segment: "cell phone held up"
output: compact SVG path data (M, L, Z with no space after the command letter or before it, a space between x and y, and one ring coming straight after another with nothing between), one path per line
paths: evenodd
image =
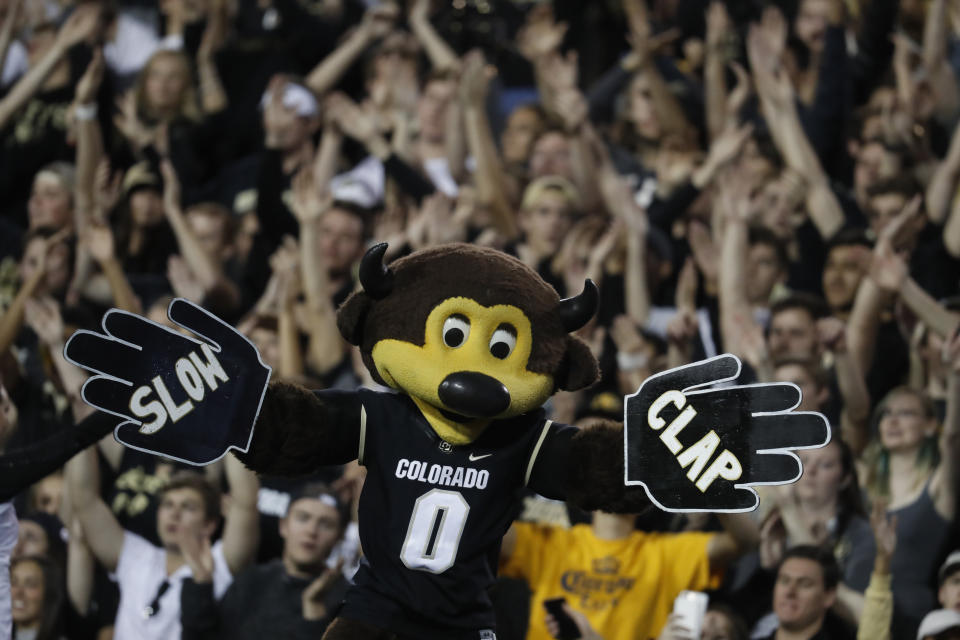
M563 608L565 598L557 598L544 600L543 606L548 613L550 613L557 622L559 629L558 633L555 637L559 640L577 640L580 636L580 632L574 620L567 614Z
M680 617L680 624L691 631L691 636L695 638L699 638L702 630L703 620L707 609L709 597L703 592L683 590L676 598L674 604L673 613Z

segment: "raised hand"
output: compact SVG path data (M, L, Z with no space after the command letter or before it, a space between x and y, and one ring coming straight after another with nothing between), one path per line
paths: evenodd
M62 26L57 35L57 44L65 48L69 48L83 41L92 39L97 30L101 28L101 9L98 4L91 3L78 6Z
M10 397L4 385L0 381L0 451L2 451L4 442L16 427L18 422L18 411L16 406Z
M761 567L771 570L778 566L786 549L786 530L779 510L775 509L767 516L760 529L759 558Z
M26 301L24 310L26 323L34 331L45 345L60 345L64 338L64 324L60 312L59 305L56 300L50 297L43 298L31 298Z
M822 447L830 440L830 426L820 413L791 411L800 404L801 394L798 386L788 383L757 384L741 386L714 386L735 380L740 372L740 361L732 354L719 356L666 371L647 378L635 394L626 397L625 450L626 485L642 486L651 500L660 508L669 511L743 512L754 509L759 501L753 485L779 485L796 481L802 473L801 461L791 450Z
M179 549L192 572L192 579L199 584L211 582L213 577L214 563L210 540L199 532L183 527L179 527L176 538Z
M323 601L330 589L337 581L341 573L344 563L342 557L333 568L327 568L304 589L302 596L302 609L304 620L319 620L325 617L328 613Z
M517 42L520 53L528 60L535 61L559 49L567 31L568 26L566 22L556 23L549 3L536 5L528 14L526 22L517 35Z
M330 116L342 132L362 143L368 143L380 135L374 120L360 108L357 104L344 94L334 93L327 99L326 108L331 111Z
M205 295L205 291L203 287L197 279L182 256L174 254L170 256L168 260L167 277L170 282L174 293L178 296L198 303L202 302Z
M121 171L113 172L108 158L104 158L98 163L95 174L95 216L104 222L108 214L114 207L120 198L123 175Z
M376 39L381 38L390 33L399 14L399 9L396 4L390 3L381 3L373 6L365 12L359 28L371 39Z
M845 353L847 349L846 340L846 325L842 320L832 317L818 319L817 326L818 339L824 350L836 353Z
M459 98L462 104L482 108L485 104L489 82L495 74L495 69L487 64L481 50L472 50L464 56L458 88Z
M108 225L92 222L80 232L80 238L82 243L97 262L101 264L110 260L115 257L115 250L114 237L111 229Z
M688 226L688 242L690 246L694 262L707 281L717 282L719 275L719 268L720 254L719 249L713 239L709 230L706 225L698 221L692 221Z
M155 131L143 123L137 112L136 95L131 89L115 102L119 112L114 117L114 125L136 149L142 149L154 141Z
M97 92L99 89L104 75L105 63L102 48L98 47L93 50L92 58L85 71L78 83L75 92L75 100L77 104L84 105L89 104L95 101Z
M876 555L875 564L889 571L890 563L896 549L897 541L897 516L889 516L887 512L888 504L882 500L876 500L872 507L870 520L876 545Z
M226 39L229 20L227 4L225 0L209 0L208 7L207 23L197 53L198 61L210 60L215 53L222 47Z
M291 210L302 227L319 219L329 205L329 200L324 198L317 189L314 177L314 168L311 163L307 163L304 167L300 169L291 182L292 197L291 202Z
M168 315L172 322L200 338L193 337L160 325L140 316L115 309L108 311L102 319L103 334L82 330L73 333L64 350L64 355L71 362L96 374L84 384L80 396L91 406L124 419L114 430L116 439L129 447L197 465L208 464L220 458L231 448L246 452L252 437L254 425L271 371L263 362L253 344L229 325L195 304L179 298L170 303Z

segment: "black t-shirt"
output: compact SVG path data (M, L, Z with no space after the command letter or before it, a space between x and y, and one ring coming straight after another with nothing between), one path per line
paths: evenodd
M74 161L75 151L66 140L66 113L75 95L71 85L51 90L39 92L20 109L0 133L0 185L0 213L23 228L27 228L26 203L30 195L34 175L46 165L55 161Z
M271 561L282 556L284 542L279 533L279 522L285 516L289 506L291 496L302 486L311 482L323 482L328 484L340 476L342 469L338 467L325 467L308 476L295 478L269 475L260 476L260 487L258 493L258 503L260 534L257 559L257 564Z
M520 489L548 463L537 462L544 443L566 427L545 420L543 410L492 423L473 444L457 447L440 439L408 396L360 389L358 396L365 412L361 417L360 461L368 470L359 506L360 534L364 557L341 615L417 638L480 638L482 631L495 628L493 608L488 591L494 583L501 539L520 510Z
M102 497L123 529L130 531L146 539L156 546L161 546L157 531L157 511L160 499L160 491L166 484L171 474L180 469L187 469L196 471L196 467L170 461L152 454L124 447L119 467L114 473L101 457L100 473L103 480L101 492Z
M917 239L917 245L911 256L910 265L910 274L920 286L935 298L940 299L960 294L960 261L949 253L943 242L943 225L927 224Z

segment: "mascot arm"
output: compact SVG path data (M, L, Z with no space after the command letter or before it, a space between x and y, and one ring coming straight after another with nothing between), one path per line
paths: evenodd
M116 427L118 420L116 416L96 411L75 426L62 429L46 439L0 456L0 503L7 501L39 480L54 472L76 454L99 441Z
M314 392L297 385L283 382L274 382L269 385L258 416L253 437L247 452L235 454L241 461L254 471L264 474L293 476L311 473L321 466L344 464L357 458L360 438L361 402L357 392L335 391L329 390Z
M566 500L587 511L599 510L615 513L637 513L651 505L643 487L627 487L624 482L624 446L622 425L604 420L584 429L558 425L544 440L536 457L528 484L534 491L548 498Z

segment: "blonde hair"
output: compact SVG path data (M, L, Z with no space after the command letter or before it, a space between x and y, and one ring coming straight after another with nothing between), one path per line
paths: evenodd
M181 51L165 50L159 50L152 55L138 75L134 88L137 110L140 115L155 120L160 119L148 103L146 92L146 79L153 64L163 58L175 60L179 64L184 82L184 86L177 109L176 115L192 121L199 121L202 116L192 74L189 58Z
M521 210L527 210L535 206L536 202L548 191L553 191L558 193L566 200L568 205L575 213L582 210L582 201L579 191L575 185L565 178L558 176L544 176L534 180L525 189L521 202Z
M927 394L906 386L898 386L887 393L875 409L872 421L877 435L867 447L862 456L866 465L867 473L864 485L870 495L874 497L888 497L890 493L890 452L883 445L878 432L879 424L885 410L892 399L899 396L911 396L919 401L926 419L936 419L935 406ZM938 437L934 434L926 438L917 453L916 466L920 473L920 477L926 480L939 463Z

